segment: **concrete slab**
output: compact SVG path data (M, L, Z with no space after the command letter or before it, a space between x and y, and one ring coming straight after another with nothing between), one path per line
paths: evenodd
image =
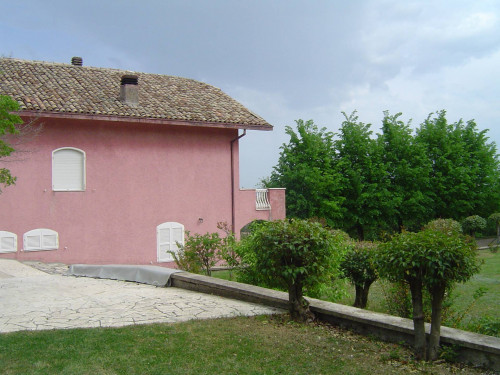
M42 272L13 260L0 259L0 285L0 332L10 332L22 330L36 330L87 327L109 327L160 322L177 322L186 320L236 316L281 313L281 309L175 288L165 288L130 282L112 280L74 277Z

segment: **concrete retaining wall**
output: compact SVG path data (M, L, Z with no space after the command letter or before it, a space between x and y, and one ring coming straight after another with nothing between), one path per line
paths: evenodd
M389 342L405 342L413 345L413 324L411 320L324 301L309 298L311 309L316 315L320 319L365 335L370 335ZM172 286L236 299L287 309L288 305L288 294L286 293L240 283L184 272L171 274ZM453 345L458 354L458 360L465 363L484 367L500 372L500 339L492 337L445 327L441 327L441 345ZM429 333L429 325L427 329Z

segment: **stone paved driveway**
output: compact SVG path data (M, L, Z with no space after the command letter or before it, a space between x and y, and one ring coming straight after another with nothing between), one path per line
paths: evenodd
M158 322L176 322L195 319L279 313L281 310L250 303L174 288L166 288L121 281L74 277L46 273L12 260L0 259L0 332L85 327L107 327Z

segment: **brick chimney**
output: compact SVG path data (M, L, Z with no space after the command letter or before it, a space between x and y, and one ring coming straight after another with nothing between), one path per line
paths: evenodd
M133 106L137 106L139 102L138 87L138 75L123 75L121 79L120 96L120 100L124 103Z

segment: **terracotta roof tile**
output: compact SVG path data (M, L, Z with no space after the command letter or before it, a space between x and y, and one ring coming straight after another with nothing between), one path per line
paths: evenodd
M173 120L230 124L236 127L268 130L273 127L259 116L253 113L216 87L190 79L164 75L134 72L107 68L99 68L75 65L22 60L7 58L0 58L0 94L11 96L20 103L22 110L52 113L110 116L121 116L140 119ZM120 89L121 79L124 74L138 76L139 105L133 106L120 101Z

